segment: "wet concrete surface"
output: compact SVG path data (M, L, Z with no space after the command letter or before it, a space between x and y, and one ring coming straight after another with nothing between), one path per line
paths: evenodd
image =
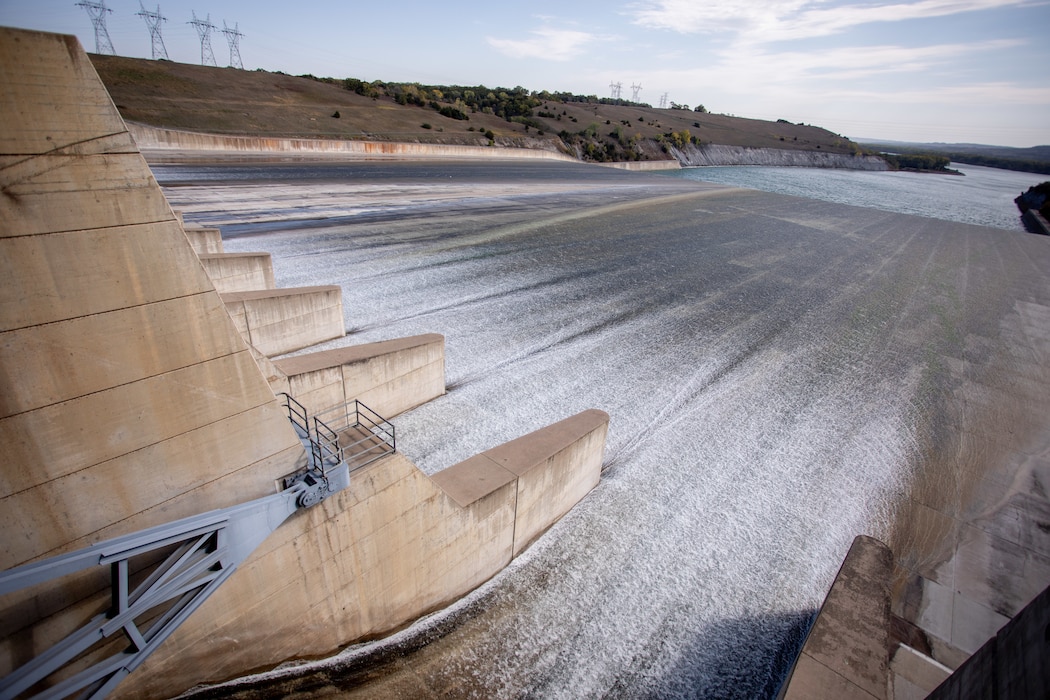
M190 222L223 226L228 252L259 250L273 253L278 286L341 284L350 336L325 348L427 332L446 334L449 394L397 419L399 448L429 473L588 407L612 415L602 484L510 567L465 600L385 640L354 647L337 658L251 681L244 696L343 697L766 697L775 691L855 534L869 534L891 543L900 564L895 612L926 628L941 659L950 661L1007 613L1047 584L1045 509L1050 286L1050 240L1032 235L587 166L539 163L523 177L508 177L498 164L420 164L408 183L376 166L344 177L272 174L157 172L169 198ZM419 180L443 178L464 186L419 188Z

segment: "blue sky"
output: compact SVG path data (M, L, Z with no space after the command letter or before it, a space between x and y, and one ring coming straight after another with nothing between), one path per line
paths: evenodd
M279 3L238 0L168 0L160 5L164 43L172 61L200 63L200 42L191 21L193 12L221 28L224 22L244 33L239 47L245 67L329 76L445 84L501 86L611 96L610 83L621 83L623 97L632 98L632 85L640 85L639 100L658 106L660 98L737 116L811 123L853 138L982 143L1016 146L1050 145L1050 0L744 0L704 3L686 0L479 2L324 1ZM77 35L88 51L95 51L94 31L87 13L72 0L0 0L0 24ZM137 0L108 0L107 28L117 54L150 58L151 42ZM210 40L219 66L230 63L225 35L215 32Z

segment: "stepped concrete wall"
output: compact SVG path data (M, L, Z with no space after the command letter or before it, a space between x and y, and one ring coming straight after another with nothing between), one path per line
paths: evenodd
M236 327L246 341L268 357L303 349L322 342L343 337L345 333L342 304L342 289L337 286L318 286L312 287L273 289L224 293L221 297Z
M211 254L222 254L224 251L220 229L216 228L196 227L192 227L187 226L183 229L193 249L198 255Z
M0 469L0 567L4 569L197 513L273 493L275 479L296 470L306 455L150 172L88 60L74 38L0 28L0 192L0 452L4 457ZM58 587L20 591L0 599L0 675L32 657L68 631L68 624L98 610L110 596L105 583L91 574L70 577Z
M279 479L305 465L305 451L267 383L280 371L243 339L76 38L0 28L0 326L0 523L0 568L5 569L177 519L272 494ZM460 466L451 487L469 485L474 492L466 506L398 454L355 471L350 488L311 509L292 515L115 693L116 697L169 697L190 687L303 656L328 653L358 639L387 632L466 593L494 574L598 481L608 415L589 411L485 454L484 466L501 474L499 486L484 489L485 475ZM107 571L90 571L0 597L0 675L7 675L111 604ZM433 376L439 342L428 338L417 352L406 346L383 361L364 360L361 375L392 365L389 399L396 403L398 376ZM336 316L338 287L287 291L304 329ZM250 302L274 298L240 291L241 319L249 333L268 332L265 309L249 312ZM127 645L117 634L109 648Z
M273 361L275 368L287 378L288 387L286 391L304 405L311 414L357 399L384 417L394 416L444 394L445 390L444 336L436 334L421 335L307 354Z
M271 257L269 253L218 253L216 254L199 254L198 257L217 290L222 293L249 291L276 288Z

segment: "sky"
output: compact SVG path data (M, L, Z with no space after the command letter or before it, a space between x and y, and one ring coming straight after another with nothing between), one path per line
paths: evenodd
M209 39L218 66L230 65L230 51L223 26L240 31L239 50L245 69L281 70L285 73L399 82L515 87L611 97L616 83L622 96L659 107L661 100L736 116L807 123L853 138L925 142L974 143L1023 147L1050 144L1050 0L750 0L698 2L694 0L532 0L526 3L443 1L416 2L327 0L283 3L240 0L169 0L144 6L166 18L160 30L170 60L201 63L201 42L192 21L195 16L216 26ZM95 32L87 11L72 0L0 0L0 25L77 35L88 52L96 51ZM117 55L152 58L150 35L138 0L106 0L106 28Z

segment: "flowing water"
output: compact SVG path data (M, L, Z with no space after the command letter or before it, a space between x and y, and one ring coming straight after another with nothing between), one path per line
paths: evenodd
M264 250L273 254L278 286L340 284L350 336L325 348L428 332L446 335L448 394L397 419L398 447L429 473L589 407L612 415L602 480L596 489L501 574L459 603L386 640L355 647L333 660L283 673L247 693L381 697L440 695L487 697L771 697L855 534L888 537L896 505L945 421L952 379L945 358L967 351L967 337L991 338L978 354L994 349L1000 319L1041 272L1030 262L1032 236L685 180L561 164L436 164L342 166L158 167L154 170L186 221L223 225L227 252Z

